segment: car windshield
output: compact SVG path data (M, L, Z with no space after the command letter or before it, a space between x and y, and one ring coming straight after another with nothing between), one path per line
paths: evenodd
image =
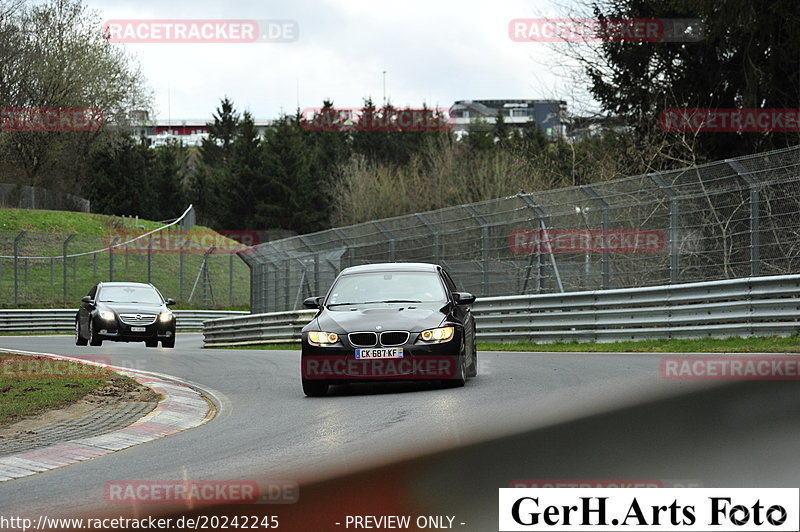
M342 276L333 287L327 302L328 306L371 303L396 303L410 302L415 303L442 302L446 301L446 294L437 274L430 272L369 272Z
M98 300L102 302L142 303L149 304L161 304L162 300L154 289L148 287L130 286L115 286L111 287L102 287Z

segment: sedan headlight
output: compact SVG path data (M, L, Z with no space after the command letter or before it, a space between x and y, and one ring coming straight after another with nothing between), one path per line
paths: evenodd
M100 318L104 320L110 321L115 319L115 316L113 312L109 311L100 311L99 314Z
M167 323L171 321L174 317L173 313L169 312L163 312L159 314L159 321L162 323Z
M308 339L309 343L316 346L329 345L337 343L339 340L339 335L335 333L330 332L316 331L308 331Z
M454 332L454 327L450 326L437 328L423 331L420 334L420 339L425 342L436 343L441 343L446 342L453 338Z

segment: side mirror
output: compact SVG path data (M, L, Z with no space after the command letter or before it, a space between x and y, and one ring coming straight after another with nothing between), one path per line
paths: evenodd
M303 303L304 307L314 309L320 309L323 297L316 296L318 297L310 297L304 300Z
M466 292L454 292L453 295L455 301L457 305L468 305L473 303L477 299L473 294Z
M165 302L165 303L167 306L171 306L176 304L176 301L172 298L167 298Z
M91 296L86 295L80 300L84 303L92 304L93 302L93 298L92 300Z

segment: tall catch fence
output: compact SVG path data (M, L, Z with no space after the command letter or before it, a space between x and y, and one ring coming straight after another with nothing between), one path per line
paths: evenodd
M27 231L0 231L0 307L77 307L82 297L99 281L122 281L151 282L167 297L173 297L181 307L211 309L248 306L250 297L250 273L247 266L236 256L236 252L247 247L214 232L197 227L192 228L194 216L190 206L182 217L165 226L148 231L129 218L127 225L111 226L101 235L89 235Z
M439 263L450 271L461 288L482 297L638 287L755 276L800 273L800 146L676 170L637 176L578 187L527 194L364 223L266 243L239 253L251 269L251 312L256 313L299 309L305 297L324 294L339 271L348 266L389 261L413 261Z

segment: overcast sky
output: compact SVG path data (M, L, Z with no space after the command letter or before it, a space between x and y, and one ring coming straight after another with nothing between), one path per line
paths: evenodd
M565 61L550 44L513 42L508 35L508 22L515 18L565 15L548 0L235 0L231 2L196 0L86 0L88 7L98 10L103 20L134 19L286 19L296 21L300 32L296 42L286 43L189 44L185 43L119 44L137 57L155 95L156 119L209 119L224 95L230 96L239 111L247 109L258 119L276 118L283 112L291 113L297 108L319 107L324 99L332 99L337 107L358 107L368 95L377 103L382 102L384 71L387 97L395 106L449 106L457 99L564 99L572 110L587 103L585 95L557 66Z

